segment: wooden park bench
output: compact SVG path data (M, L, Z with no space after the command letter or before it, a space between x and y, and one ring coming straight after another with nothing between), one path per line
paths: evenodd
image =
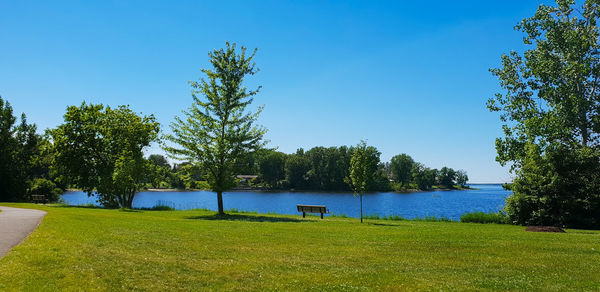
M42 203L46 204L47 200L46 201L45 195L31 195L31 199L33 203Z
M323 219L323 214L329 214L329 210L325 207L327 206L315 205L297 205L297 208L298 212L302 212L303 218L305 218L306 214L307 213L320 213L321 215L321 219Z

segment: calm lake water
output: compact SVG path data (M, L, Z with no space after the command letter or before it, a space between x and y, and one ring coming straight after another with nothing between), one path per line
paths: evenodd
M381 216L394 215L410 218L430 216L444 217L454 220L458 220L462 214L475 211L492 212L499 211L505 205L505 198L511 193L502 189L500 184L489 185L470 185L479 190L453 191L437 191L413 193L371 193L363 196L363 211L364 215L377 214ZM330 212L355 217L360 217L360 205L359 198L350 193L300 192L263 192L235 191L224 193L224 205L225 209L235 208L239 210L254 211L261 213L273 212L281 214L299 214L296 209L296 204L326 205ZM216 194L208 191L192 191L188 192L141 192L136 195L133 204L134 208L152 207L158 205L167 205L179 210L204 208L213 210L217 210ZM74 205L97 204L95 197L89 197L83 192L66 192L62 197L67 204Z

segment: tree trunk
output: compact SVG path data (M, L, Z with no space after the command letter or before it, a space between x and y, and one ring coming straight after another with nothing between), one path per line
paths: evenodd
M363 205L362 194L360 194L360 215L361 223L363 223Z
M580 128L582 139L582 146L587 146L589 138L589 134L588 131L587 126L583 126Z
M128 197L127 200L127 208L132 209L133 209L132 207L132 203L135 195L135 191L131 191L131 192Z
M218 213L220 214L224 214L223 203L223 201L222 192L217 192L218 208Z

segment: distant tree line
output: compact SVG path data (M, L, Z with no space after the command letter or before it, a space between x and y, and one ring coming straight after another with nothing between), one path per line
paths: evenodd
M257 153L257 166L258 182L263 183L266 187L276 189L321 190L330 191L351 191L350 185L344 181L349 174L351 158L355 150L355 146L325 147L318 146L306 151L299 149L293 154L287 154L271 150L265 150ZM366 191L403 191L413 189L427 190L437 186L448 188L452 188L456 185L465 185L468 180L466 172L462 170L456 171L451 168L445 167L439 170L426 167L422 164L414 161L408 154L395 155L390 162L380 162L380 153L374 146L367 146L366 153L369 174L366 180Z

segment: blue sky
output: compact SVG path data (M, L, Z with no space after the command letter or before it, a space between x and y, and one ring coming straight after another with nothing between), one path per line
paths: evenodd
M129 104L135 111L155 115L165 132L173 118L192 103L188 81L201 77L200 69L208 66L208 51L224 46L225 40L258 49L256 61L261 71L247 81L248 87L264 86L254 103L266 105L259 122L270 130L266 137L283 152L291 153L300 147L352 145L364 138L382 152L382 160L387 161L394 155L404 153L431 167L447 166L467 171L472 182L500 182L510 180L511 175L495 161L494 139L502 134L498 116L485 108L485 101L500 90L497 82L487 69L499 66L500 54L523 49L521 33L512 28L522 18L532 16L540 1L478 1L332 1L0 1L0 95L12 104L16 112L24 112L41 130L59 125L67 105L78 105L83 101L112 105ZM149 152L161 152L155 145Z

